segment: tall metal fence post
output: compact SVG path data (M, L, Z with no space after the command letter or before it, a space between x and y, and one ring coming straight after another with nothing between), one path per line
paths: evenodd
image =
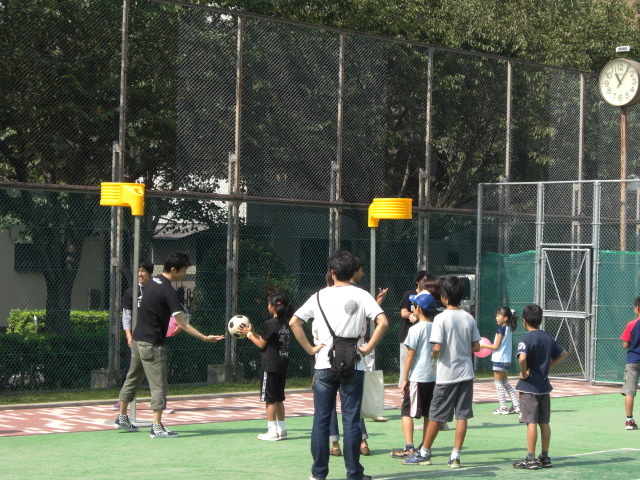
M432 138L432 116L433 106L432 102L433 82L433 47L430 47L428 54L427 77L427 91L425 119L425 169L419 169L419 180L418 207L428 207L430 204L430 199L431 191L430 187L431 169L431 162L432 154L431 150ZM420 210L418 213L418 222L417 263L417 270L428 270L429 246L429 213Z
M591 287L592 291L591 297L592 313L591 336L592 342L591 355L593 359L591 368L587 370L587 381L592 381L596 379L595 370L597 362L598 321L599 309L599 285L600 251L601 205L601 183L597 180L593 185L593 203L592 226L592 246L593 254L592 283Z
M476 320L480 318L480 313L481 305L479 304L480 292L480 276L482 257L482 236L483 228L482 230L484 201L484 184L480 183L478 187L477 214L476 253L476 268L475 272L476 276L475 298L474 299Z
M542 297L544 289L544 285L542 285L543 270L544 266L542 264L542 251L541 246L544 236L544 184L539 182L537 186L536 229L536 240L535 263L535 286L534 295L535 301L538 305L542 305Z
M337 130L336 160L331 165L331 202L342 203L342 177L343 155L344 129L344 91L345 69L346 35L341 32L339 47L338 84L337 121L336 119ZM340 208L336 206L330 209L329 256L340 248L341 230Z
M240 166L241 152L243 89L243 37L245 16L238 16L236 55L237 60L236 69L236 97L235 120L235 152L229 155L228 178L229 194L235 196L239 195L240 189ZM227 246L226 281L226 319L237 313L238 281L239 219L239 200L228 201ZM227 334L227 339L225 347L225 364L235 367L236 363L235 349L236 345L235 339Z

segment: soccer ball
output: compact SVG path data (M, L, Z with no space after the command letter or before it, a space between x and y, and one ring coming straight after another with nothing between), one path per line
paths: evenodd
M249 319L245 316L241 315L236 315L229 320L228 325L228 330L231 335L235 338L239 339L247 337L246 336L238 332L238 327L242 326L244 328L248 327L250 323Z

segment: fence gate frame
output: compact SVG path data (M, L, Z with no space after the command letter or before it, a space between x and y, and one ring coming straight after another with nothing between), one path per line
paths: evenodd
M543 319L542 328L544 329L548 318L560 318L560 324L556 332L548 332L557 340L565 325L570 343L564 346L570 352L575 352L583 377L572 375L568 378L576 380L591 381L593 368L591 350L593 338L592 298L591 300L593 282L592 273L592 249L579 244L570 244L566 245L538 243L536 254L536 302L543 310ZM569 264L570 280L571 284L566 297L562 295L555 272L557 267L561 268ZM580 348L578 335L574 335L572 320L581 320L581 328L584 333L584 345ZM568 261L559 264L551 262L549 252L568 253ZM576 300L579 293L583 291L582 310L570 310L569 306ZM553 286L553 291L549 293L547 287L548 283ZM562 375L555 375L556 378L567 378ZM551 300L556 300L558 305L551 304Z
M640 180L633 178L625 180L577 180L541 182L514 182L484 183L478 184L476 256L476 278L479 279L481 269L484 216L493 217L498 226L497 253L504 253L509 250L509 220L515 214L509 186L536 186L535 201L529 211L518 209L517 215L535 218L535 259L534 296L532 300L543 308L543 329L547 319L559 317L561 321L559 330L577 320L583 321L584 335L584 345L577 341L570 328L570 343L564 347L579 356L581 346L585 353L578 358L583 377L556 375L556 377L596 383L599 299L599 279L601 240L601 217L603 208L619 208L620 240L620 252L628 251L623 241L623 232L628 218L622 204L626 203L618 198L612 201L609 192L604 199L602 186L613 184L620 185L620 191L632 190L636 198L636 246L640 249ZM547 285L547 267L548 253L554 251L567 251L569 258L568 262L569 277L577 282L582 277L584 284L580 286L584 301L582 310L568 310L557 305L548 305L545 289ZM545 190L564 185L569 186L570 211L563 213L545 212ZM545 240L545 223L552 227L558 219L570 225L570 232L556 244ZM476 314L480 314L482 309L481 290L476 288L475 296ZM487 198L494 198L492 209L485 206L485 189L489 194ZM609 224L615 218L609 213L606 220ZM582 262L576 262L577 254L584 255ZM574 283L568 291L575 292L577 287ZM591 204L584 201L591 192ZM559 301L560 305L567 305L571 302Z

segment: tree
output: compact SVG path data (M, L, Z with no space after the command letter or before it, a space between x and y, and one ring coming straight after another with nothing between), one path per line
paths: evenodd
M0 2L0 48L3 64L0 73L3 101L0 107L0 147L1 179L7 181L76 185L95 185L111 179L111 144L118 136L121 3L117 1L86 0L61 2L52 0L9 1ZM139 2L132 10L130 71L131 75L128 144L136 148L138 153L128 164L127 177L132 180L142 180L149 186L174 188L177 169L175 158L175 77L165 72L175 72L176 50L173 33L177 23L176 8L151 2ZM10 191L0 190L0 212L24 226L23 236L34 243L37 260L43 271L47 286L47 322L53 333L68 332L71 292L85 239L95 233L96 224L107 224L108 209L100 207L96 197L78 193L40 192L24 189ZM158 218L171 207L166 201L144 230L153 232Z

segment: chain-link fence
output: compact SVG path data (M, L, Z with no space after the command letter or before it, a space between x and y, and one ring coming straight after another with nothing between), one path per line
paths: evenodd
M624 371L625 352L621 346L620 336L628 321L633 319L633 301L640 290L638 243L640 239L640 181L596 181L592 182L517 184L506 183L482 185L479 212L480 223L478 313L481 332L489 337L495 329L494 312L505 304L520 313L525 305L537 302L544 310L543 328L563 344L570 356L556 371L556 375L593 381L620 382ZM514 334L515 341L525 332Z
M0 326L9 326L10 333L0 336L0 388L84 388L91 384L91 372L109 367L109 336L120 335L119 318L110 317L110 210L99 206L95 184L112 179L113 164L123 160L126 181L143 182L148 188L140 255L160 265L171 250L186 250L195 264L180 291L199 329L219 333L230 313L242 313L259 322L266 315L265 294L275 288L289 292L297 305L322 284L328 253L342 246L369 262L370 238L365 209L375 196L413 197L416 220L382 222L377 237L376 285L391 287L385 308L392 324L376 358L380 367L397 372L396 337L400 296L409 288L416 269L426 267L436 275L465 274L475 286L477 184L502 179L524 181L607 179L619 178L618 111L602 103L594 74L254 15L168 1L133 2L131 9L127 73L126 151L121 160L111 146L118 135L121 7L114 1L67 2L44 10L35 2L11 2L11 14L3 17L0 51L4 60L0 78L5 93L0 128L0 245L3 250ZM502 299L519 308L530 301L536 248L541 241L534 211L537 186L503 184L484 197L485 209L501 213L483 218L482 243L486 251L510 257L482 257L479 287L497 285ZM259 366L258 353L245 343L209 346L182 335L169 339L171 383L204 383L217 376L218 366L233 361L240 366L233 378L253 379ZM592 228L563 219L590 215L590 190L567 187L569 192L547 192L548 207L572 207L549 216L544 234L569 232L582 243L591 243ZM614 201L606 214L608 198L619 198L615 192L600 196L603 208L600 244L612 250L638 250L639 242L630 206L628 226L618 229ZM131 283L131 219L124 218L122 263L123 289ZM640 135L628 135L628 172L639 174ZM291 375L308 375L311 361L293 345ZM640 127L636 106L628 109L629 132ZM629 189L629 205L639 205L637 190ZM494 307L484 303L481 321Z

